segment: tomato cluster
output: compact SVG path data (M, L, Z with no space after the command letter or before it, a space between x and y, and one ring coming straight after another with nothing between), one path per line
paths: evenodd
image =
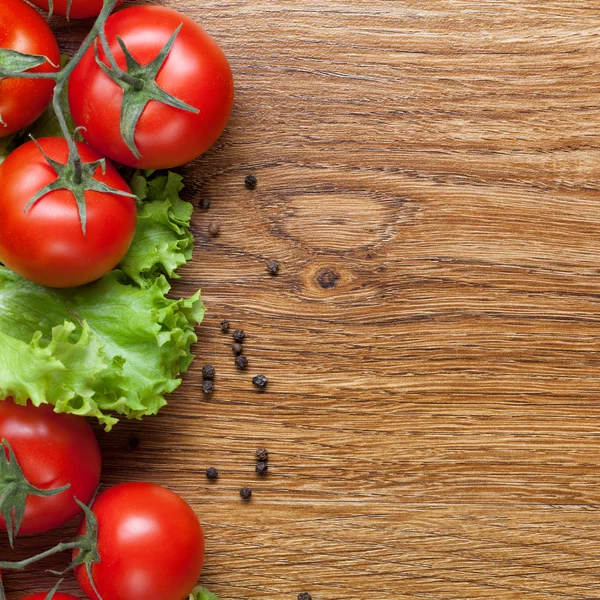
M221 135L233 111L234 87L230 66L222 50L200 25L177 11L161 6L133 6L102 17L101 27L96 27L72 62L59 71L60 55L54 35L40 14L22 0L1 0L0 5L0 138L12 135L35 121L54 97L54 110L63 111L59 92L68 86L68 104L75 127L88 144L78 150L70 140L54 138L28 142L0 165L0 261L24 277L42 285L52 287L73 287L94 281L115 267L125 255L134 235L136 208L133 193L106 159L137 169L163 169L181 166L207 151ZM53 12L79 19L98 15L105 6L114 6L114 0L52 0ZM50 0L35 0L34 4L48 10Z
M183 600L192 592L198 581L204 563L204 538L199 520L187 503L172 491L152 483L125 483L108 489L97 496L90 507L97 523L97 547L99 561L91 565L92 585L85 565L76 566L75 575L84 593L92 600ZM19 534L36 534L60 527L82 510L74 498L85 504L91 501L99 483L101 468L100 450L92 429L83 417L54 413L51 406L17 405L9 398L0 403L0 434L6 459L23 474L23 484L35 487L26 497L24 515L19 528ZM82 521L78 535L85 535L89 522L87 518ZM73 596L57 593L53 600L72 600ZM47 594L35 594L27 600L44 600ZM7 530L5 519L0 517L0 528ZM4 501L7 488L4 484L0 491ZM13 514L13 506L9 505L4 515ZM77 558L79 550L75 548L73 558ZM5 470L0 467L0 479Z

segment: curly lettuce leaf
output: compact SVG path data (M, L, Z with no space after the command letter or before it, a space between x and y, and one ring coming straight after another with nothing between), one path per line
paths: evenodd
M167 175L155 176L153 170L144 174L140 172L135 174L132 181L132 190L142 200L146 200L138 212L138 222L135 236L128 253L119 267L134 281L142 287L149 280L155 279L161 273L173 278L177 278L176 269L187 262L192 258L193 244L194 240L189 228L193 208L191 204L180 199L179 192L183 189L182 176L170 171Z
M191 347L196 340L195 325L201 322L205 311L199 292L187 299L167 299L170 286L165 275L175 274L175 269L191 257L193 240L189 231L191 207L178 198L182 180L173 174L150 173L145 175L147 188L146 199L140 206L141 224L131 249L120 267L93 284L67 290L44 288L23 279L0 265L0 397L13 396L18 403L25 403L29 397L36 405L51 403L57 411L95 417L109 429L123 416L133 419L155 414L166 404L165 396L181 384L180 374L187 370L193 358Z
M217 596L212 593L205 587L201 587L194 590L190 596L188 600L219 600Z

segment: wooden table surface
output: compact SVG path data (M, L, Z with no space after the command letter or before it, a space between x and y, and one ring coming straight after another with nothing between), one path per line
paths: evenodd
M198 358L182 386L159 417L121 424L110 434L98 433L105 453L104 484L136 479L161 482L183 494L206 525L207 559L203 581L224 600L293 600L305 590L316 600L600 598L600 48L598 0L278 0L160 0L193 16L218 40L230 58L237 84L236 110L224 136L212 151L184 171L190 200L211 199L211 208L195 212L196 255L176 290L186 294L201 286L210 312L199 331ZM218 330L221 317L247 332L248 373L235 370L229 338ZM7 577L11 600L52 580L30 572ZM254 449L264 445L271 451L270 475L260 481L254 473ZM218 371L215 396L203 400L200 370L209 361ZM78 40L85 28L55 20L62 42ZM255 393L249 379L260 372L270 377L267 393ZM270 278L264 266L270 258L281 261L281 275ZM243 504L237 492L246 484L254 489L253 502ZM247 173L258 176L258 190L248 192L242 184ZM222 477L212 485L203 474L208 466L218 467ZM221 235L212 239L206 231L211 221L221 222ZM21 543L24 552L49 545L46 540ZM142 440L137 451L127 448L132 435Z

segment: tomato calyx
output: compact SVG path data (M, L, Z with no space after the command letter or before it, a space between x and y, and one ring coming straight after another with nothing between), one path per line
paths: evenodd
M98 522L94 514L89 507L75 498L75 502L82 508L85 516L85 533L76 537L71 542L61 543L46 551L27 559L15 562L5 561L0 562L0 569L11 570L22 570L30 565L46 558L62 552L77 550L77 554L69 566L62 571L49 570L50 573L61 576L80 566L85 567L92 588L98 599L103 600L96 587L92 574L92 566L102 561L98 548ZM54 590L55 594L58 587Z
M123 89L123 96L121 112L121 133L126 144L136 159L140 159L141 155L135 143L135 131L140 118L147 104L153 100L184 111L198 114L200 110L161 89L156 82L158 74L170 53L183 24L182 22L177 28L155 59L146 65L141 64L134 58L121 38L117 36L117 41L124 55L126 63L125 71L118 66L109 46L104 30L100 31L99 37L104 51L111 66L106 65L99 57L97 39L94 43L94 50L96 63L109 78Z
M101 557L98 548L98 525L97 518L88 506L75 499L76 501L84 511L86 527L85 533L75 538L74 542L63 544L79 551L69 566L63 572L55 571L49 571L57 575L62 575L80 566L84 566L86 570L93 591L100 600L102 599L96 587L92 574L92 568L93 564L101 562ZM57 549L61 544L56 546Z
M23 53L13 50L5 48L0 48L0 79L4 78L17 76L24 73L29 70L39 67L47 63L58 69L58 65L54 65L48 57L40 55ZM27 73L27 78L38 75L43 75L44 78L55 78L56 74L52 73L31 74Z
M83 235L86 236L87 212L85 196L85 191L92 191L134 198L134 194L113 188L102 182L95 179L94 175L100 167L102 174L106 174L106 159L101 159L93 162L83 163L79 156L73 157L71 151L66 164L55 161L46 154L38 142L32 136L32 139L45 159L57 175L57 179L47 185L36 193L24 208L25 213L47 194L61 189L70 191L75 198L78 208Z
M41 490L28 482L17 460L9 441L3 439L0 445L0 513L4 519L11 547L14 547L14 539L17 535L23 520L25 511L27 496L48 497L57 495L70 488L70 484L62 487L48 490ZM5 451L5 447L8 451L8 458Z

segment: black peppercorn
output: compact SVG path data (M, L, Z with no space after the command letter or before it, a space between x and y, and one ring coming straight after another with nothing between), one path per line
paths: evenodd
M248 366L248 358L242 355L240 355L235 357L235 365L240 369L246 369Z
M265 448L260 448L256 450L256 457L257 461L261 462L265 462L268 461L269 455L268 450Z
M297 599L300 600L312 600L312 598L310 594L305 592L303 593L298 594Z
M242 343L245 337L245 332L242 330L235 330L233 334L233 338L235 342Z
M232 346L232 350L235 355L240 355L243 351L243 346L239 343L234 343Z
M224 319L220 321L220 327L222 332L225 333L229 332L230 327L230 323L228 320Z
M208 229L209 234L213 237L215 237L219 234L220 230L220 224L217 222L211 222Z
M249 500L251 498L252 494L252 490L249 488L242 488L240 491L240 495L242 499L247 500Z
M198 206L202 209L206 209L210 208L211 204L211 202L210 198L205 198L207 197L200 199Z
M216 371L214 366L210 364L208 364L203 367L202 371L202 375L205 380L213 380L215 376Z
M245 179L245 187L249 190L255 190L257 186L258 181L256 176L252 175L248 175Z
M140 443L140 438L137 436L132 436L128 441L128 445L131 451L135 450L139 447Z
M268 466L266 462L258 462L256 466L256 473L261 476L267 474L268 470Z
M210 380L204 380L202 384L202 390L204 394L212 394L214 391L214 383Z
M259 462L267 462L269 459L269 451L265 448L259 448L256 452L256 460Z
M268 381L267 377L264 375L257 375L259 376L255 376L252 380L252 383L257 387L261 389L265 389L267 387Z
M206 470L206 477L210 480L215 480L218 478L219 474L217 469L213 467L211 467Z
M267 263L267 269L269 273L273 276L277 275L277 274L279 270L279 263L276 261L272 260Z

